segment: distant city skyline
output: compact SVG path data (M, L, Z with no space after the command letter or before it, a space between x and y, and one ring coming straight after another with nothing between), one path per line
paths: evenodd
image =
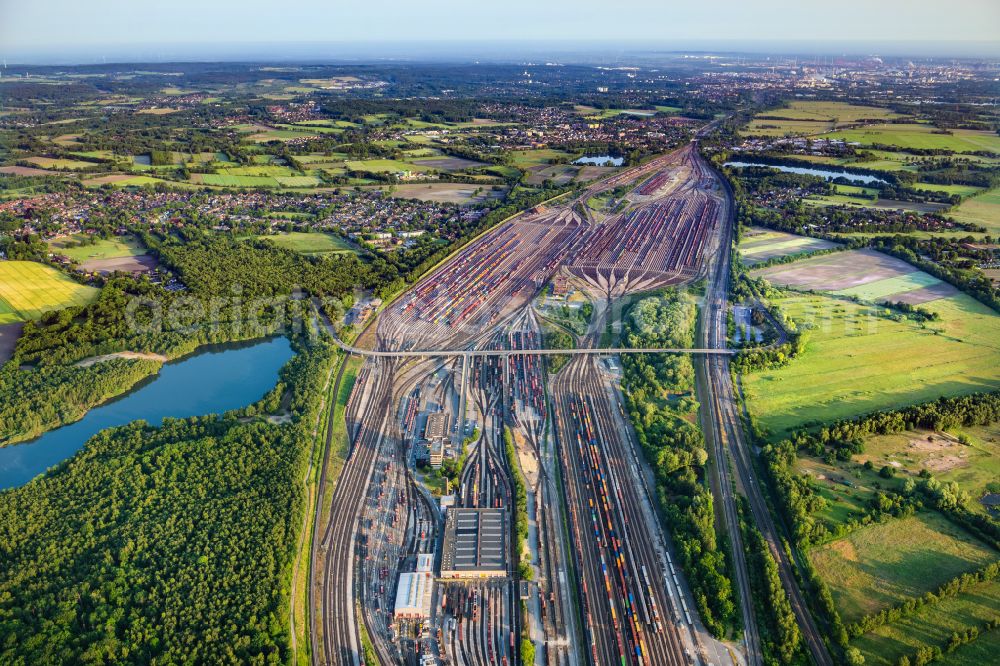
M729 0L677 6L660 1L634 0L610 4L593 0L486 3L429 0L419 3L379 0L351 4L314 0L295 2L175 0L169 3L141 3L128 0L43 0L35 2L0 0L0 54L11 62L100 62L104 60L189 60L193 59L439 57L449 53L470 57L516 56L518 46L526 53L579 51L591 42L595 49L655 48L665 50L763 51L935 55L1000 55L1000 4L994 0L878 0L842 0L834 5L805 0ZM515 50L496 48L497 42L515 46Z

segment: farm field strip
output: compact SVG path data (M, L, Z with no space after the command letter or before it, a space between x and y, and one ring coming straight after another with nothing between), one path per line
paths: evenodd
M993 152L1000 152L1000 136L985 131L954 129L946 132L939 130L931 125L915 123L911 124L887 124L866 126L861 128L840 130L823 136L827 138L840 139L849 142L855 142L865 145L877 144L894 146L905 149L931 149L948 150L959 153L985 150Z
M854 287L832 292L836 294L851 297L857 297L864 300L887 300L892 301L894 295L903 293L930 286L942 284L942 280L921 271L917 271L905 275L878 280ZM956 289L952 288L953 292L957 293Z
M768 260L775 257L807 253L818 250L836 247L835 243L819 239L804 237L795 237L790 235L787 238L740 244L740 252L745 262L750 265Z
M0 322L9 323L18 320L38 319L45 311L61 309L73 305L85 305L95 298L100 290L79 284L52 268L38 263L25 261L0 261L0 297L9 307L0 309ZM19 319L13 319L10 312L2 312L6 309L14 312Z
M345 240L333 234L317 232L291 232L280 234L264 235L257 237L269 240L280 246L307 254L344 253L357 251L357 249Z
M844 290L881 280L909 275L921 272L911 265L901 260L879 252L865 249L847 251L816 257L811 257L790 263L752 271L754 276L762 276L776 285L797 289L825 291L837 291Z
M80 237L75 236L53 240L49 244L51 249L76 261L86 261L92 259L107 259L134 256L145 254L145 250L141 246L137 240L131 237L115 237L108 239L98 239L96 243L73 247L64 247L68 242L79 241Z
M998 187L962 201L957 207L950 211L950 215L960 222L972 223L980 225L986 228L988 233L995 236L1000 233L1000 187Z

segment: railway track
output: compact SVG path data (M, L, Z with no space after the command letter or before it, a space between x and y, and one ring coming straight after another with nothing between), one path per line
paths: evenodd
M416 663L420 637L393 635L386 612L397 572L416 554L437 540L437 509L417 485L409 466L413 440L410 399L416 386L434 386L435 410L449 409L452 442L464 438L466 402L481 415L481 432L460 475L459 505L512 509L511 472L502 448L504 427L518 429L540 468L533 487L540 587L549 593L544 621L546 663L647 664L678 666L698 663L695 609L674 576L669 551L656 520L631 431L620 424L608 380L601 375L596 356L629 353L684 353L722 361L733 352L715 344L696 349L598 349L593 333L576 349L540 349L540 332L530 302L557 269L585 254L595 228L574 210L580 196L564 208L537 211L509 221L470 244L387 309L376 323L376 350L358 348L335 340L343 350L367 357L347 407L352 448L334 493L330 517L315 545L323 554L320 580L322 644L314 653L316 663L357 665L360 661L359 620L363 622L381 663ZM607 277L607 296L690 280L701 274L717 216L697 154L689 146L588 188L583 197L669 169L683 168L684 178L675 183L666 178L633 201L635 207L610 221L624 245L611 233L592 263ZM432 612L429 624L443 629L435 649L459 664L517 664L520 621L515 554L511 538L509 576L501 581L444 585L458 597ZM370 528L383 502L381 489L370 506L374 478L404 521ZM571 354L571 362L550 382L550 401L543 396L545 355ZM376 551L376 564L367 561L372 534L390 544ZM414 532L422 521L433 522L432 537ZM579 590L563 577L568 568L576 574ZM628 240L648 225L660 231ZM456 357L461 357L462 383L457 387ZM433 378L448 369L444 384ZM457 393L456 407L443 407Z
M695 359L698 376L699 398L703 407L703 428L712 445L717 475L717 492L723 504L725 525L731 541L736 566L735 575L740 594L741 610L744 620L748 661L752 665L763 663L759 632L751 601L751 594L733 493L733 482L748 499L753 518L768 544L768 548L778 565L779 575L814 663L820 666L832 666L833 662L803 596L793 572L796 563L790 560L781 546L780 535L774 524L758 484L753 475L754 466L738 409L727 357L703 356ZM728 210L722 233L723 240L717 260L712 266L699 340L704 347L722 348L726 346L726 315L728 311L729 247L734 219L732 194L726 185ZM736 474L735 479L730 475L730 460Z

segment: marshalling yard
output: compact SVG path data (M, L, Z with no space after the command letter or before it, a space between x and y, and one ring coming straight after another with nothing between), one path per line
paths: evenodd
M582 193L546 203L503 222L464 247L387 307L350 350L367 355L344 412L352 449L334 490L327 523L317 525L312 589L314 661L326 664L359 664L367 644L383 664L520 664L522 637L534 642L537 664L690 664L759 663L751 626L748 647L719 643L704 629L654 505L652 479L626 418L612 354L597 349L618 298L717 275L729 252L732 219L727 192L692 144L593 184ZM542 316L535 308L537 294L557 277L594 303L593 316L568 363L551 377L542 348ZM610 215L597 219L583 202L625 185L630 188ZM518 485L523 484L528 526L523 554L516 525ZM707 337L705 346L724 351L724 315L722 336ZM458 470L455 484L443 477L442 465Z

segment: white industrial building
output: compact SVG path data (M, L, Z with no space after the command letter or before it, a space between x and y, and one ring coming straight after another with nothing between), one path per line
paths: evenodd
M399 619L425 619L430 617L434 579L431 572L406 572L400 574L396 595L394 609L394 618Z

